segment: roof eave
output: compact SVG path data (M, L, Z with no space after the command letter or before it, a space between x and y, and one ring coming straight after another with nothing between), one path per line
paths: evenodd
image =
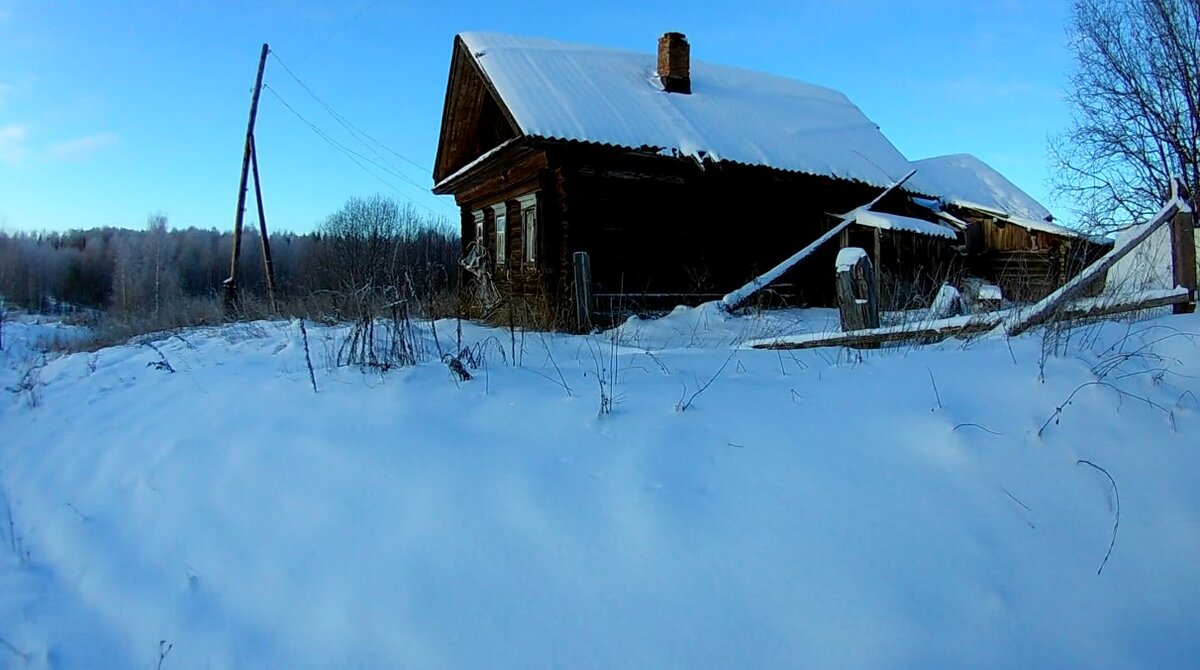
M434 185L432 192L437 195L451 195L467 184L496 167L497 163L507 160L513 152L529 146L529 142L522 137L507 140L490 149L474 160L440 181Z

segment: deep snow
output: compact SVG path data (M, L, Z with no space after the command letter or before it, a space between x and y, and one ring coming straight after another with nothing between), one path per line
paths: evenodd
M1042 334L866 352L831 349L787 353L739 348L746 340L826 329L838 317L823 310L734 318L709 304L589 337L514 333L466 324L465 337L484 359L471 382L455 383L427 340L430 362L383 375L327 366L339 330L308 325L320 393L311 390L297 322L234 325L49 360L41 371L37 407L26 392L0 396L0 514L0 582L0 667L156 667L161 639L173 645L163 668L278 667L1196 667L1200 660L1200 486L1197 315L1078 329L1056 355L1042 355L1055 342ZM56 331L50 325L10 324L0 362L0 383L9 387L37 355L16 341ZM1118 485L1120 523L1110 559L1097 575L1112 537L1117 501L1107 477L1082 459L1110 472ZM616 380L614 412L599 417L599 379ZM436 324L443 348L452 347L454 321ZM176 372L155 369L160 353Z

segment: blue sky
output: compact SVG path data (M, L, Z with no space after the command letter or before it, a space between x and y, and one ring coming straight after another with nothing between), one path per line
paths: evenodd
M910 159L959 152L975 153L1060 214L1066 210L1049 199L1046 137L1065 128L1068 112L1062 97L1072 65L1064 28L1069 4L1064 0L846 0L625 2L403 2L396 0L239 0L0 0L0 227L6 230L57 230L105 225L141 227L150 213L167 213L172 227L232 227L250 89L261 43L267 41L283 63L344 118L396 153L381 152L401 177L372 168L384 181L365 172L322 140L281 103L281 98L332 138L382 162L356 141L273 60L269 61L257 135L270 228L308 231L351 196L380 193L415 202L424 211L455 217L452 201L430 195L431 175L404 160L429 168L433 162L453 36L463 30L494 30L652 52L658 35L670 29L687 33L694 58L776 73L835 88L847 94Z

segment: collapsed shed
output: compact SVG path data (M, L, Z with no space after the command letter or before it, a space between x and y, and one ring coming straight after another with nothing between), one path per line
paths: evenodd
M1111 248L1112 240L1085 234L1057 224L1049 210L979 158L968 154L956 154L929 158L913 162L917 172L914 178L920 190L937 195L937 201L923 201L938 217L961 230L966 269L970 274L996 283L1009 299L1020 301L1037 300L1057 288Z

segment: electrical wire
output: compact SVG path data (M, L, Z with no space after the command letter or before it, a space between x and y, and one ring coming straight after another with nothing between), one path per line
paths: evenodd
M352 25L358 21L369 11L381 2L381 0L372 0L363 5L361 9L350 19L344 23L328 32L324 38L314 43L299 56L299 60L303 60L309 57L316 51L326 45Z
M390 161L366 141L369 140L383 149L432 177L432 173L430 169L424 166L392 149L374 137L354 125L318 95L294 73L292 69L272 50L270 55L294 81L345 129L363 145L382 160L390 164Z
M273 88L268 84L264 83L263 88L269 92L290 112L305 125L311 129L316 135L345 156L362 170L393 190L399 195L414 204L424 209L432 215L438 216L438 213L405 193L398 187L367 166L368 163L389 175L394 176L411 185L423 191L424 189L406 176L385 165L381 164L346 146L331 136L303 115L290 104Z

